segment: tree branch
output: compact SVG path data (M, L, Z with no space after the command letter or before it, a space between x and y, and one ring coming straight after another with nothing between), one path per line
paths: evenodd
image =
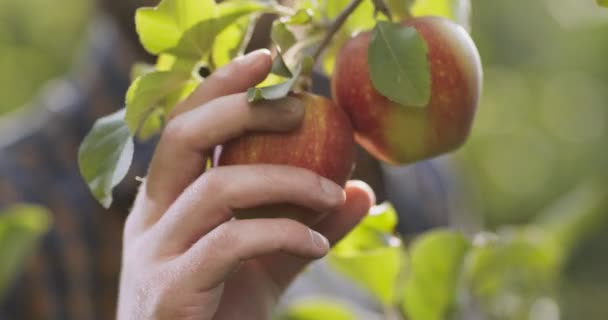
M328 32L323 40L313 55L313 58L315 62L317 61L331 41L335 35L341 28L349 17L364 0L352 0L349 4L330 25Z

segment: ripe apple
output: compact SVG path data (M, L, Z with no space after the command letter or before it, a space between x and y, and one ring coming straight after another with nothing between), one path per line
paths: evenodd
M371 36L370 32L361 33L349 40L338 55L332 81L332 90L336 103L343 108L351 119L355 130L356 141L376 158L392 164L406 164L438 155L456 149L464 143L469 134L474 116L480 97L482 77L481 63L477 48L467 32L460 26L446 19L437 17L423 17L406 20L403 25L414 27L427 44L431 81L431 97L428 105L423 108L411 106L401 106L385 97L376 90L371 82L368 65L368 50Z
M355 145L352 127L348 115L331 100L319 96L306 93L300 93L291 95L303 101L305 114L301 126L295 131L288 133L250 133L231 141L224 145L218 160L218 165L268 164L289 165L309 169L341 186L345 185L350 176L353 169L355 158ZM322 215L293 205L283 204L275 204L252 209L242 210L234 213L239 218L286 217L310 223L317 221Z

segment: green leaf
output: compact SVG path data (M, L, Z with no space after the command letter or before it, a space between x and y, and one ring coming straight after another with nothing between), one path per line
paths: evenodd
M137 134L137 139L140 141L146 141L157 135L163 127L165 123L166 114L163 108L158 108L153 110L145 120L141 126Z
M185 73L192 73L199 61L196 59L178 57L170 54L161 54L158 58L156 64L156 71L173 71ZM136 78L133 79L136 80Z
M470 27L470 11L471 5L470 0L416 0L411 8L411 12L413 16L440 16L451 20L459 24L469 31Z
M608 0L597 0L597 1L599 5L604 7L608 7Z
M254 20L247 17L245 17L238 20L236 23L232 24L223 30L215 39L212 50L213 65L216 69L229 63L235 58L243 54L247 43L251 35L250 26Z
M290 78L294 76L284 60L282 55L280 54L279 54L274 58L271 73L285 78Z
M348 308L337 301L333 301L325 299L306 299L308 300L299 301L289 306L287 310L278 315L274 320L322 320L320 319L329 320L353 320L357 319L355 315Z
M81 174L84 178L96 199L105 207L108 209L112 202L112 188L116 186L126 175L131 164L134 150L134 145L130 131L124 120L126 109L122 110L102 118L98 119L92 129L81 144L79 151L79 165Z
M21 269L24 259L31 253L40 237L50 229L51 221L51 215L49 211L42 207L31 205L15 205L8 208L0 214L0 300L3 293L9 286L11 281Z
M190 79L183 84L177 89L167 95L146 114L141 115L146 118L141 125L137 132L137 137L139 141L145 141L159 134L166 123L165 119L167 114L180 102L186 98L197 88L201 81L197 79Z
M126 96L126 112L125 121L132 134L136 134L143 122L154 109L162 105L164 99L173 93L180 90L186 84L189 79L189 74L179 72L157 71L145 75L135 80L130 86Z
M358 226L354 229L341 241L336 244L332 250L332 253L342 256L346 256L355 255L380 248L395 246L400 246L401 244L392 234L397 223L398 217L396 212L390 203L384 203L371 208L367 216L360 222Z
M333 248L328 258L328 262L338 271L366 289L384 305L389 305L393 303L397 292L396 286L405 262L405 257L400 240L392 235L393 230L397 222L397 215L392 206L386 203L379 206L374 207L358 226Z
M387 22L379 21L374 29L369 49L368 61L370 72L370 77L375 88L383 95L393 101L405 107L424 107L429 103L431 92L431 82L429 62L427 57L428 49L426 43L415 28Z
M388 306L393 304L396 296L396 285L404 265L405 257L403 250L400 245L377 248L362 253L348 255L330 254L327 261L339 272L361 286L374 296L383 306Z
M470 247L470 242L466 237L459 233L443 230L427 233L417 239L410 249L410 264L409 274L406 280L404 299L402 306L403 310L411 320L440 320L447 319L456 306L459 284L466 255Z
M219 6L212 0L163 0L156 8L140 8L136 14L136 27L142 43L147 50L153 54L168 53L181 58L196 60L207 58L212 48L216 38L222 31L240 19L258 11L270 10L270 7L253 1L237 1L233 3L227 3Z
M296 44L297 40L295 36L292 31L288 29L287 25L284 23L279 21L275 21L272 28L271 33L271 38L274 43L280 48L281 52L285 53Z
M214 0L163 0L157 7L151 8L147 7L138 9L135 16L136 28L143 46L149 52L156 55L176 47L189 30L204 20L215 18L217 14L217 7ZM188 40L194 47L198 46L199 39L206 39L204 38L196 38L196 34L190 33Z
M250 88L248 91L248 98L249 102L254 102L264 100L277 100L286 97L293 88L294 87L304 68L303 67L309 63L304 62L308 59L304 59L297 64L294 71L290 72L292 76L285 81L281 83L273 85L262 87ZM272 66L274 71L287 73L290 69L285 70L281 70L280 61Z
M296 11L296 13L292 16L285 18L281 19L282 22L288 25L297 25L295 26L301 25L305 25L313 21L314 13L314 9L304 8Z
M398 215L394 207L390 203L386 202L379 205L372 207L368 216L361 222L362 226L363 226L372 230L375 230L389 234L393 234L394 230L398 223Z
M305 10L311 17L313 21L320 21L324 18L322 11L324 11L324 7L325 3L330 1L308 0L301 0L296 2L295 3L295 9L299 12Z
M216 37L226 28L237 21L239 19L252 13L249 9L245 8L239 11L230 11L228 14L211 19L202 21L186 31L176 46L165 51L165 52L181 57L187 57L193 59L203 59L207 57L213 47Z

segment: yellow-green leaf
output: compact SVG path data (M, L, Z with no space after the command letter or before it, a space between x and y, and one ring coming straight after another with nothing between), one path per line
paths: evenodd
M19 204L8 208L0 213L0 300L3 293L9 286L12 279L14 278L21 268L23 261L34 248L39 238L49 230L51 223L51 215L49 211L41 206Z
M180 41L184 36L186 32L202 21L217 17L217 7L214 0L162 0L158 6L152 8L148 7L141 8L137 10L135 18L136 28L143 46L149 52L157 55L177 46ZM196 46L196 40L191 44ZM197 36L193 34L189 36Z
M417 240L410 249L408 276L406 280L404 299L402 306L404 313L408 315L408 319L415 320L437 320L450 319L449 315L455 309L459 283L461 278L461 271L464 265L465 257L470 247L470 241L460 233L443 230L426 233Z
M355 320L357 319L354 313L341 303L337 301L333 301L325 299L306 299L292 304L283 312L273 319L278 320Z

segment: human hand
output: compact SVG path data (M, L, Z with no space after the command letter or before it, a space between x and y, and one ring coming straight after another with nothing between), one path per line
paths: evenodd
M330 246L348 233L367 212L374 201L372 191L363 182L349 182L344 190L334 183L310 171L294 167L270 165L227 166L205 170L205 165L215 147L248 131L288 131L296 128L303 119L303 106L292 98L250 106L243 91L264 79L270 70L272 62L268 51L256 51L222 68L211 76L185 101L176 107L156 149L147 178L143 184L125 225L118 319L268 319L279 297L297 274L310 262L327 254ZM272 203L291 203L327 214L321 222L311 226L287 219L232 220L232 211Z

